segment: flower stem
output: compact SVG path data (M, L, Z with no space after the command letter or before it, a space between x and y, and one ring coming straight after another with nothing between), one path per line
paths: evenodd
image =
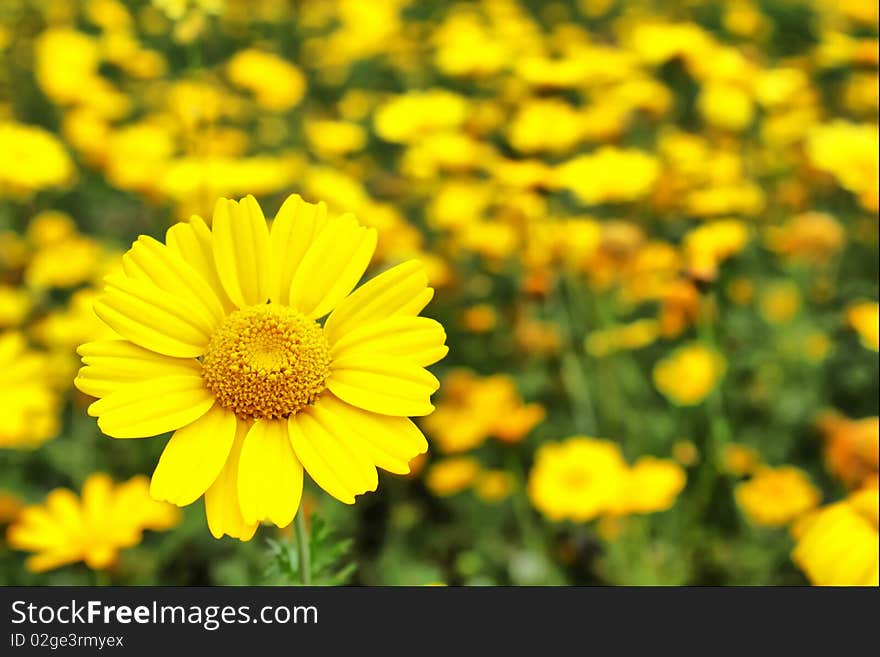
M311 574L310 551L308 531L306 527L306 522L305 515L301 509L296 515L295 522L295 532L299 561L299 567L302 583L303 585L307 586L311 584Z
M582 330L587 321L577 297L579 293L577 286L570 276L560 278L556 292L557 306L557 320L565 335L566 343L560 359L560 378L571 407L575 430L579 433L593 434L596 430L596 415L590 388L590 379L584 368L583 353Z
M701 477L697 484L695 495L697 514L703 514L709 506L714 488L719 478L723 448L731 439L733 432L725 414L722 393L723 376L721 376L703 404L709 427L707 439L703 445L703 464L701 468ZM711 315L717 307L715 294L710 292L703 298L700 319L696 326L699 340L709 349L722 354Z
M111 586L112 584L111 578L109 572L104 569L96 569L92 571L93 575L94 586L103 587Z

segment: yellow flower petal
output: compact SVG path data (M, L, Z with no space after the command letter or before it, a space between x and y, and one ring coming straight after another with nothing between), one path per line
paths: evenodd
M82 344L77 351L82 357L84 365L79 371L74 383L80 391L97 398L107 396L125 384L162 377L178 375L201 375L201 366L196 359L189 358L185 359L169 357L143 348L125 340L104 340Z
M214 405L214 397L205 387L202 377L193 375L161 377L141 382L126 384L108 396L93 403L88 410L89 415L98 417L98 425L105 434L115 438L133 438L153 436L177 429L193 422L206 413Z
M215 403L212 408L196 421L177 430L170 439L163 451L150 483L150 493L153 498L170 502L179 506L188 505L200 497L217 478L226 461L236 434L236 416Z
M180 222L169 228L166 234L166 242L169 248L176 253L201 275L204 280L209 284L227 313L233 310L235 306L229 298L225 291L218 275L213 253L213 235L203 219L194 214L188 222Z
M362 325L397 315L415 316L426 306L433 296L433 289L427 286L427 278L422 263L416 260L411 260L391 268L368 281L343 300L339 304L327 319L324 326L327 337L331 344L347 333Z
M332 354L335 359L362 354L386 355L406 359L420 366L427 366L437 362L447 354L449 348L444 345L446 335L442 325L431 318L403 316L393 316L385 319L362 325L343 335L332 346Z
M362 449L376 466L396 474L406 474L410 472L409 463L414 457L427 451L428 443L420 430L409 418L379 415L350 405L331 394L324 394L315 406L338 418L341 425L346 427L345 436L347 441L353 442Z
M322 202L315 204L307 203L297 194L288 197L281 206L271 227L270 238L272 256L270 299L277 303L288 305L289 301L291 281L305 254L327 223L327 206Z
M269 291L271 254L268 227L260 207L252 195L237 202L221 198L216 204L213 217L213 253L219 278L230 299L239 307L263 304L268 299Z
M60 488L53 490L47 495L44 506L30 506L23 509L16 523L10 527L7 536L10 545L17 549L33 551L45 549L47 545L64 546L69 535L83 525L82 512L79 500L73 492L67 489Z
M400 416L422 416L431 413L434 408L429 398L439 387L439 382L432 374L410 361L388 356L359 354L334 360L331 366L331 374L327 381L327 388L343 400L362 409L385 415Z
M351 291L363 275L375 251L377 236L376 229L361 227L352 214L346 214L331 220L307 251L291 282L289 304L312 319L320 318L333 310Z
M95 313L121 336L143 347L165 355L185 358L201 355L210 338L213 326L197 313L183 300L167 293L148 281L117 277L108 277L104 295L95 304Z
M200 274L173 250L151 237L142 234L123 257L123 269L130 278L142 278L148 280L167 293L184 298L191 307L205 316L216 328L225 316L225 312L217 296L211 287Z
M299 506L303 485L303 467L297 459L292 448L286 420L274 420L257 420L250 429L244 441L239 462L238 481L238 490L240 509L245 522L271 521L281 528L290 524Z
M347 428L329 413L320 408L321 399L315 405L290 417L288 423L290 440L297 457L305 469L317 484L335 498L347 504L354 504L355 495L374 490L378 484L378 475L368 456L354 444L346 440Z
M47 516L53 524L68 531L82 525L82 521L83 509L79 499L70 489L58 488L50 492L45 501L45 505L49 512Z
M249 427L243 422L238 422L236 435L226 463L217 478L205 494L205 510L209 529L214 537L220 539L224 534L245 541L251 540L259 523L247 523L242 516L239 503L238 490L238 481L239 461L243 443Z
M42 573L80 560L80 556L79 552L65 551L60 552L46 552L29 557L26 561L26 568L33 573Z

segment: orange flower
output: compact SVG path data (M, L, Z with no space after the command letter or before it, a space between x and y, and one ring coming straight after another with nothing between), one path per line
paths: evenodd
M824 455L828 470L850 488L857 488L872 476L876 477L878 470L878 427L880 427L880 417L868 417L860 419L850 419L832 411L824 414L818 419L818 427L825 440Z

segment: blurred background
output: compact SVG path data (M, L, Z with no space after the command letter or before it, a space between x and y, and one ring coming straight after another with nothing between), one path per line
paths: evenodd
M296 556L292 532L264 526L248 544L209 536L201 501L179 512L149 500L145 484L167 439L116 441L102 436L85 409L91 401L73 388L78 346L105 331L90 309L104 277L139 233L161 238L169 225L197 213L208 221L216 198L255 194L270 218L290 192L357 217L380 232L371 275L412 256L424 260L437 293L427 312L445 325L451 354L433 369L442 382L434 414L419 421L431 447L406 476L382 475L378 492L345 507L307 482L302 511L310 517L317 582L364 584L870 584L878 584L878 8L872 0L539 1L289 0L3 0L0 11L0 584L295 584ZM22 513L30 514L31 541L22 540ZM119 529L136 508L143 523Z

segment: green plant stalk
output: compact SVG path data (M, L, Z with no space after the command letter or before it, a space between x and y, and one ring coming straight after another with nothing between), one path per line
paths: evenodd
M695 496L697 513L701 515L710 502L712 492L718 477L723 447L732 438L732 430L724 414L721 389L723 382L723 375L703 404L709 424L708 440L704 442L702 472L697 484L698 488ZM703 299L703 306L697 328L699 340L709 349L721 353L708 311L716 306L714 293L710 293Z
M575 286L568 275L560 278L557 289L557 303L560 311L557 315L559 323L565 334L566 342L560 364L560 378L571 405L575 429L578 433L593 434L597 431L595 410L590 389L590 382L583 364L583 348L582 337L577 327L583 327L586 321L582 308L577 303Z
M295 518L295 534L299 560L299 567L302 584L306 586L311 585L311 562L310 555L309 534L306 526L305 513L300 509Z
M96 569L92 571L93 575L94 586L103 587L107 587L113 585L111 577L109 571L105 569Z

